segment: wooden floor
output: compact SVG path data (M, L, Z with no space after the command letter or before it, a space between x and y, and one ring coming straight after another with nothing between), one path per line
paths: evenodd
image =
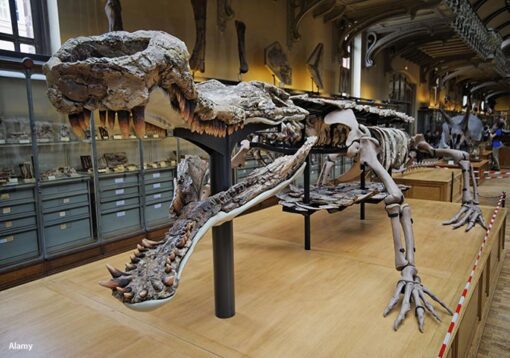
M507 250L507 254L494 296L493 301L482 338L478 353L479 358L490 358L510 357L510 250ZM480 189L481 199L481 203L485 205L495 205L497 199L495 199L501 191L506 191L510 196L510 179L492 179L484 181ZM505 247L510 247L510 225L507 225L506 239L506 243Z
M107 290L97 285L97 281L107 277L104 265L107 261L121 268L128 259L129 252L0 292L0 357L34 356L39 357L91 357L114 356L179 357L242 356L267 357L428 357L436 355L451 318L439 309L443 322L439 323L426 316L425 333L420 335L412 312L398 332L391 330L396 311L384 319L381 314L400 276L393 268L393 249L388 219L382 206L368 205L366 221L359 222L357 206L334 215L320 213L312 216L313 250L306 253L302 248L302 216L282 213L277 206L235 220L236 299L237 315L231 319L221 320L214 317L213 302L211 241L208 235L200 243L184 272L177 295L171 303L156 312L140 313L130 311L112 297ZM440 225L440 221L453 215L458 208L458 204L410 200L414 215L417 247L417 263L424 283L451 307L455 308L483 234L482 229L476 228L467 235ZM9 342L33 344L32 353L8 351ZM484 208L486 218L492 209Z

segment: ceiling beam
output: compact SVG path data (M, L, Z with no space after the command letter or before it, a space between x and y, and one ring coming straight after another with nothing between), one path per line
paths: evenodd
M488 1L486 0L479 0L474 4L472 5L474 10L477 11Z
M495 18L499 15L508 10L506 6L495 11L488 16L482 20L485 25L486 25Z
M495 30L500 31L505 28L505 27L510 26L510 20L509 20L505 22L496 27Z

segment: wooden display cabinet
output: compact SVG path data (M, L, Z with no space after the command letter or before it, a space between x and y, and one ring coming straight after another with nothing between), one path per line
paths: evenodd
M412 187L404 194L407 198L453 202L460 202L462 198L462 173L460 169L428 168L419 168L403 174L393 174L393 177L398 184L402 184Z

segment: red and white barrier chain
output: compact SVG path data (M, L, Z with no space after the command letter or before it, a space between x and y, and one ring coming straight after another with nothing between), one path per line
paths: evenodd
M473 267L463 291L460 298L454 314L452 318L446 335L439 351L438 356L439 358L443 357L447 347L452 335L454 328L457 323L458 319L469 289L471 285L473 278L484 248L486 244L496 218L498 213L501 208L506 197L506 193L503 192L500 196L498 203L492 214L489 224L480 248L476 257Z

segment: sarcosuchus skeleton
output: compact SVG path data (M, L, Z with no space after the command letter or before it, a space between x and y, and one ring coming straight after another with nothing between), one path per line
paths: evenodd
M172 106L183 119L175 126L184 126L199 134L225 136L250 123L257 122L282 127L281 133L272 133L271 140L304 143L295 155L279 158L226 191L207 198L205 187L206 164L197 158L189 158L180 164L174 199L170 210L172 227L162 242L142 241L124 272L109 266L112 279L102 283L131 308L143 310L157 307L172 298L179 281L179 276L195 244L209 227L231 219L255 203L274 194L288 185L303 167L303 163L314 143L343 147L356 164L345 177L351 177L361 164L368 166L382 182L387 192L385 203L392 224L396 269L402 273L394 294L384 313L388 313L398 303L400 295L404 294L400 312L394 324L396 330L414 303L420 330L424 329L424 310L439 318L426 296L438 302L451 313L447 307L422 284L414 260L414 239L410 207L404 201L404 196L386 169L402 165L406 161L408 149L424 151L436 157L451 156L464 170L465 186L462 209L452 221L459 226L469 221L468 229L483 220L478 204L476 186L473 197L468 185L473 176L467 153L450 149L434 149L419 135L410 139L400 130L381 128L368 128L358 123L353 110L363 111L385 117L398 117L404 121L411 121L410 117L394 111L359 105L352 102L303 97L293 99L283 90L271 85L258 82L241 83L235 86L226 86L214 80L195 85L188 64L189 55L183 42L168 34L154 31L138 31L133 33L115 32L93 37L83 37L67 41L45 66L50 100L59 111L69 114L72 127L78 135L83 135L91 111L99 109L102 120L115 121L116 114L120 124L128 133L130 116L139 136L143 135L144 109L154 88L159 87L168 94ZM305 119L315 122L310 132L303 133ZM328 168L326 164L320 185L326 181ZM236 163L242 163L241 155L235 158ZM244 154L249 146L243 145ZM310 137L303 142L303 135Z

